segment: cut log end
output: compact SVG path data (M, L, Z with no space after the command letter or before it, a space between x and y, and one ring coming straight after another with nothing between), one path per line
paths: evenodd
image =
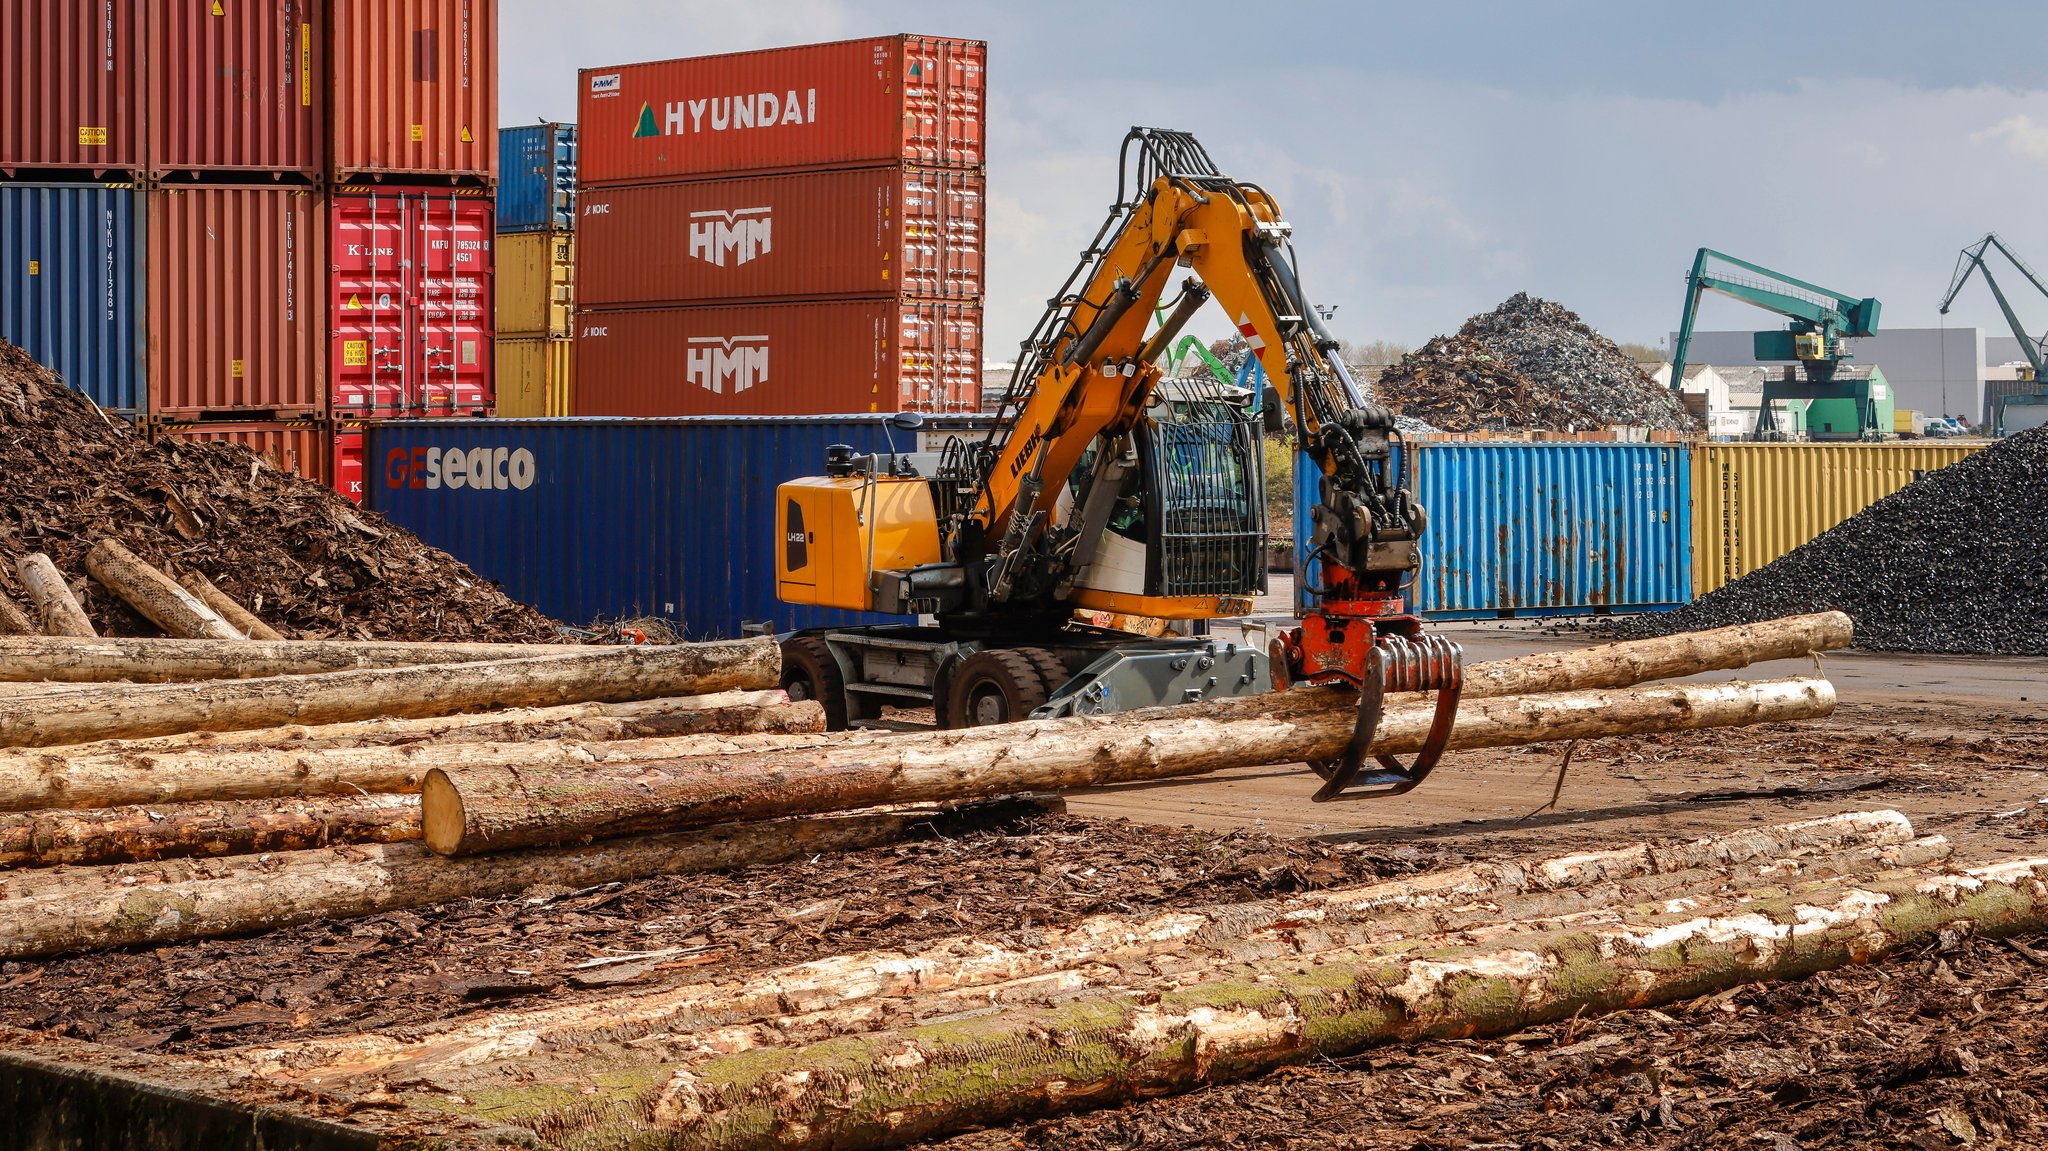
M429 848L440 855L454 854L462 843L465 829L466 815L461 794L445 770L436 768L428 771L421 783L422 805L422 837Z

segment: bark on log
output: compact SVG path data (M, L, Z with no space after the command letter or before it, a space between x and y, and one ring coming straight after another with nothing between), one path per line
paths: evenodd
M1314 692L1278 694L1255 718L1210 720L1207 708L1175 708L899 736L883 741L727 757L714 765L686 760L574 772L488 767L430 770L421 785L424 842L445 855L564 843L729 820L753 820L902 802L934 801L1024 791L1050 791L1201 774L1231 767L1336 758L1350 737L1355 718ZM1753 683L1692 684L1629 690L1587 691L1475 700L1460 708L1450 747L1466 749L1811 718L1832 712L1836 696L1826 680L1801 678ZM1374 749L1394 755L1419 749L1433 717L1434 705L1408 702L1387 708Z
M1734 670L1773 660L1797 658L1848 647L1853 639L1853 623L1844 612L1829 611L1762 622L1532 655L1479 664L1467 669L1463 693L1472 698L1630 685L1715 671Z
M0 594L0 636L13 635L39 635L39 626L9 598Z
M239 730L297 723L335 723L380 717L417 718L512 706L621 701L777 686L780 652L772 637L747 640L608 650L494 662L348 671L236 681L115 688L92 687L45 698L0 700L0 747L42 746L200 730Z
M1764 889L1702 911L1635 908L1609 922L1518 933L1477 945L1399 949L1364 947L1205 970L1192 984L1140 983L1032 1006L784 1048L733 1053L613 1046L596 1055L547 1050L545 1083L521 1090L518 1053L435 1076L401 1093L401 1100L477 1117L509 1115L553 1145L623 1146L647 1142L678 1151L803 1151L896 1146L957 1132L1232 1081L1312 1058L1341 1056L1382 1042L1497 1035L1575 1016L1662 1004L1751 982L1797 977L1910 949L1946 929L1995 936L2048 929L2048 858L1968 870L1920 869L1799 889ZM612 1084L575 1093L561 1091L562 1082Z
M198 598L114 539L101 539L88 551L85 562L88 573L172 637L240 642L248 638Z
M0 680L96 683L118 680L160 683L223 679L240 679L452 663L491 662L553 654L592 653L634 649L569 645L320 640L292 641L222 641L103 637L0 637Z
M288 638L263 621L247 608L228 596L203 575L195 571L188 571L181 575L179 583L250 640L267 641L282 641Z
M309 800L293 799L102 808L83 811L50 810L0 815L0 867L115 864L191 856L222 856L319 848L342 843L395 843L419 838L417 798L405 795L372 795Z
M416 843L359 845L212 860L178 859L91 869L26 870L0 874L0 960L242 934L321 919L367 915L461 898L506 896L539 883L575 888L673 873L726 869L888 844L930 829L950 835L973 825L1000 824L1063 808L1056 798L1030 797L942 808L922 807L723 827L613 841L591 847L456 860L443 859Z
M97 635L88 618L63 578L47 555L35 553L18 560L16 569L27 593L38 609L40 628L45 635L91 639Z
M409 1079L447 1067L475 1065L503 1050L574 1049L598 1032L615 1044L658 1033L672 1049L678 1036L721 1028L721 1044L757 1046L817 1027L829 1016L859 1030L877 1030L893 1018L947 1015L1030 994L1065 995L1086 981L1088 970L1112 967L1127 977L1166 975L1155 961L1166 958L1171 972L1251 958L1267 958L1616 906L1629 906L1681 892L1700 896L1765 882L1870 873L1947 858L1946 840L1914 840L1910 821L1895 811L1857 812L1669 844L1640 843L1610 850L1466 866L1415 877L1236 904L1162 910L1146 917L1103 915L1032 931L1029 945L986 935L960 935L925 942L915 951L865 951L722 980L689 983L630 997L486 1012L386 1033L329 1036L265 1045L244 1069L307 1083L388 1068L392 1079Z

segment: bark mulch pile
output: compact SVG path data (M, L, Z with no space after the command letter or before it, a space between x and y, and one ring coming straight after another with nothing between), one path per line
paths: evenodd
M149 441L127 423L107 416L11 343L0 341L0 594L26 604L13 562L32 552L45 552L83 595L84 606L101 635L160 635L155 627L85 575L84 555L96 541L111 536L160 569L199 572L276 627L298 638L368 638L414 640L549 642L560 640L556 625L455 560L319 484L276 470L240 444Z

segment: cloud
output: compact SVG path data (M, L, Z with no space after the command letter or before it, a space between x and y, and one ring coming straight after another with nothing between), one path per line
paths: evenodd
M1969 137L1974 144L1994 140L2003 140L2012 154L2039 160L2048 158L2048 124L2037 123L2032 117L2023 114L2008 116L1992 127L1974 132Z

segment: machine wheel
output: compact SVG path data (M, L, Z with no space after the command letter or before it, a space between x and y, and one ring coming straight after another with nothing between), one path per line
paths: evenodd
M782 644L781 686L792 700L817 700L823 707L828 730L845 730L848 726L848 700L841 671L824 640L817 636L796 636Z
M1037 649L996 649L980 651L964 660L951 676L946 717L956 727L972 727L1019 721L1046 702L1047 692L1044 675L1031 652Z
M1022 648L1017 650L1034 665L1044 686L1046 699L1049 700L1052 694L1067 683L1073 676L1061 659L1051 651L1041 648Z

